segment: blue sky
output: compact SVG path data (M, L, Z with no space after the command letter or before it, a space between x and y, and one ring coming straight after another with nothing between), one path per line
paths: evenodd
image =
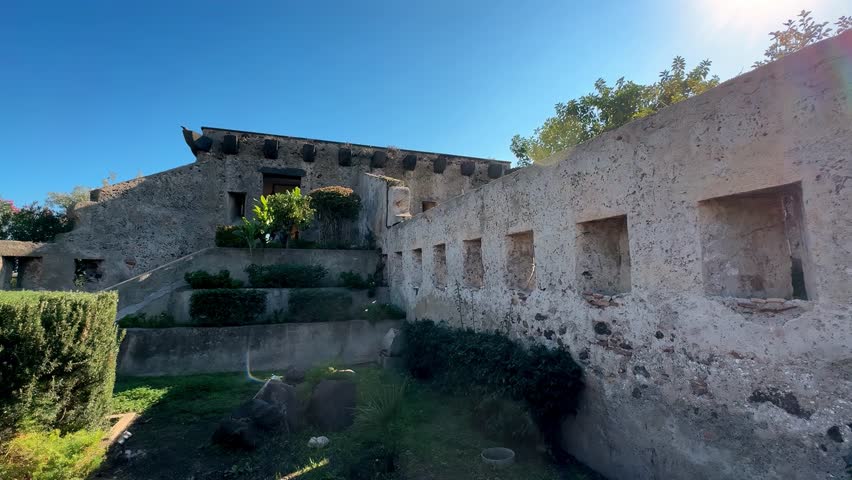
M182 1L100 2L21 2L7 3L0 19L0 164L0 195L19 204L43 200L47 191L68 191L76 185L96 186L112 171L122 180L179 166L194 160L179 134L181 125L198 130L201 125L505 159L512 159L508 146L513 133L528 134L552 113L553 104L587 93L599 76L611 81L621 76L640 82L652 82L676 54L686 57L689 67L706 57L723 80L747 70L768 45L768 33L803 8L812 9L817 19L832 20L852 12L843 0L536 1L464 0L205 2Z

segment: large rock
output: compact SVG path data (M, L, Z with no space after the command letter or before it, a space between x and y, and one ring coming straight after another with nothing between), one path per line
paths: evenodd
M277 431L282 428L286 428L286 412L274 405L260 399L254 398L241 405L231 413L230 418L249 421L259 428L268 431Z
M304 408L298 398L295 387L285 383L281 380L271 379L266 382L259 392L255 395L254 399L264 401L276 409L286 420L286 424L290 431L295 431L300 427L304 411Z
M252 421L246 418L235 419L230 417L221 421L212 438L213 442L228 448L250 450L254 449L258 446L259 436L257 431Z
M382 352L387 356L395 357L401 355L405 347L404 342L404 338L400 329L394 328L390 328L383 338L382 343Z
M330 380L326 379L319 382L314 389L311 396L308 413L311 421L315 426L324 431L340 431L352 425L354 418L357 396L357 387L354 381L348 380Z
M260 439L260 431L273 432L293 432L299 427L304 409L300 404L294 387L286 384L279 380L268 380L253 399L245 402L235 409L221 421L212 438L213 442L228 448L249 449L255 449Z

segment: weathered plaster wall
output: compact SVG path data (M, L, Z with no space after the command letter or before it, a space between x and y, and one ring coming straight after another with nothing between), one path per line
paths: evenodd
M566 450L613 479L844 479L845 456L852 453L852 236L852 92L844 74L852 74L852 31L727 82L710 91L555 156L552 167L529 167L447 202L387 231L384 251L389 255L393 303L407 306L410 318L446 319L455 325L504 331L519 339L568 346L585 368L587 386L579 413L564 425ZM792 257L802 260L809 301L737 300L708 294L706 269L712 256L730 254L725 263L730 278L740 264L752 276L758 252L770 260L761 262L767 286L791 281ZM590 286L582 274L594 254L581 239L587 222L626 215L627 233L597 243L605 250L626 249L629 254L629 285L613 286L624 293L586 292ZM765 219L777 206L727 217L737 220L725 227L717 215L702 215L707 200L795 184L801 185L801 216L782 228ZM531 291L510 287L510 234L533 231L534 285ZM433 285L434 245L445 244L448 288ZM753 237L747 224L773 233L772 242ZM717 250L706 232L722 232L727 247ZM481 249L483 283L477 288L478 260L467 258ZM418 262L423 264L422 283L415 285ZM772 287L763 296L792 293ZM598 268L615 276L615 264ZM799 224L801 234L784 233Z
M349 365L375 361L379 355L382 339L389 329L399 327L400 321L379 321L353 320L340 322L299 323L216 328L182 327L163 329L129 329L121 345L117 367L117 374L132 376L179 375L221 372L273 371L280 372L291 366L304 369L331 362Z

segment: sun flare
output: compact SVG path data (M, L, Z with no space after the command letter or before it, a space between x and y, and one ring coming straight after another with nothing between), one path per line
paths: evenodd
M717 32L728 32L740 35L754 35L762 37L772 30L780 29L784 21L792 19L802 10L814 10L816 14L826 1L821 0L699 0L693 3L694 14L700 19L701 24L709 30Z

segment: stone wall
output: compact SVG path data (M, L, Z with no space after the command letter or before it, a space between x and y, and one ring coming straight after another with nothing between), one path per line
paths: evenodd
M302 323L211 328L195 327L182 327L162 329L128 329L119 352L117 370L118 375L137 376L182 375L222 372L282 372L291 366L303 369L332 362L348 365L375 361L379 355L382 339L389 329L399 327L400 321L377 321L353 320L340 322Z
M508 332L513 338L568 347L584 368L587 386L579 413L564 424L565 449L612 479L842 479L852 444L852 186L852 76L852 36L850 32L728 81L712 90L554 156L550 167L528 167L390 228L383 245L389 259L393 303L407 307L410 319L446 319L453 325Z
M99 275L80 286L85 290L97 290L143 273L207 247L213 247L216 226L239 223L242 210L250 218L253 199L259 198L272 183L296 181L305 192L321 187L340 185L350 187L366 197L359 221L351 229L355 244L365 246L378 242L386 226L408 217L408 210L419 212L424 201L441 202L474 189L501 175L508 163L489 160L290 137L208 128L204 127L202 139L208 143L209 151L195 150L196 162L187 165L92 191L92 201L80 204L72 214L75 218L74 230L58 236L55 242L34 248L32 254L51 264L51 273L32 287L51 289L69 289L74 287L75 259L97 265ZM405 206L402 218L395 219L400 207L394 204L393 222L388 223L388 184L403 184ZM230 134L236 140L236 153L224 154L224 142ZM277 149L273 159L263 151L267 141L275 142ZM9 256L12 248L0 243L0 256ZM382 167L373 157L376 153L384 154ZM341 162L341 151L349 152L346 162ZM304 153L306 144L312 149L312 157ZM394 201L400 203L399 194L394 194Z

